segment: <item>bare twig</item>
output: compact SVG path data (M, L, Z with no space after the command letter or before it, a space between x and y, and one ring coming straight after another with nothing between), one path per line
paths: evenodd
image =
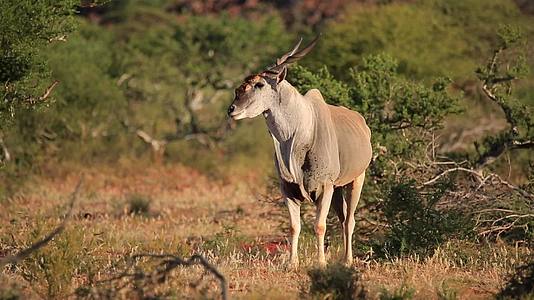
M462 167L456 167L444 171L432 179L427 181L423 183L420 187L432 184L434 183L444 176L452 172L454 172L461 171L470 173L476 176L480 181L484 180L484 176L478 171Z
M511 142L513 143L512 144L513 148L517 149L521 149L534 148L534 141L529 140L525 141L519 141L515 140Z
M121 86L126 80L130 79L133 75L128 73L125 73L121 75L117 81L116 85L119 86Z
M53 89L54 89L59 82L58 80L55 80L46 90L44 94L41 96L39 98L40 101L44 101L47 97L48 98Z
M3 159L1 160L0 161L9 162L11 159L11 155L4 141L2 136L0 134L0 146L2 150L3 154Z
M496 179L502 184L515 191L525 198L532 200L534 200L534 195L514 185L503 179L499 176L496 174L491 174L489 175L493 177Z
M137 136L146 143L150 144L154 151L158 152L159 151L163 148L164 148L167 143L167 141L163 140L159 140L152 138L149 134L142 130L138 129L136 132Z
M5 257L0 260L0 269L2 269L5 265L9 264L16 263L26 258L33 253L43 247L47 245L53 238L59 234L64 230L71 215L73 207L78 195L83 179L82 177L79 181L75 189L71 195L70 194L69 206L68 210L61 224L55 228L52 232L42 239L36 242L29 247L18 252L17 254Z
M49 43L53 42L58 41L64 42L67 41L67 36L65 35L61 35L59 36L53 37L49 39L48 40Z

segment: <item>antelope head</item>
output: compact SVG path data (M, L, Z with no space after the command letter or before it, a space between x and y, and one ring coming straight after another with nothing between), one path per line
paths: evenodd
M302 49L298 50L303 39L301 38L291 50L276 60L276 64L270 67L258 74L254 74L246 77L242 84L235 90L235 97L228 109L228 115L235 120L247 118L253 118L268 110L273 103L278 103L280 99L278 90L280 82L284 81L287 74L287 66L299 60L311 51L317 42L319 35L312 42Z

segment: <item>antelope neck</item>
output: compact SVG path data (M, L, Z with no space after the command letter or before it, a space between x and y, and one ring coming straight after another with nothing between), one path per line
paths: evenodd
M269 131L279 142L286 142L298 133L307 140L312 137L313 127L313 105L290 84L284 80L278 84L278 94L279 98L271 104L271 106L264 114Z

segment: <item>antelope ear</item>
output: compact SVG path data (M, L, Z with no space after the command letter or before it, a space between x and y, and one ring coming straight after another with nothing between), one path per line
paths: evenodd
M284 67L282 71L277 75L277 83L279 83L286 79L287 73L287 67Z

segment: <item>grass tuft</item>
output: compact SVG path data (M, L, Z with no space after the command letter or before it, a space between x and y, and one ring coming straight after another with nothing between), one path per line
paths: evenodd
M361 276L356 270L340 264L330 264L325 269L317 268L311 269L308 273L310 280L309 294L314 298L323 299L366 299L367 295L365 290L361 282Z
M403 283L397 288L392 291L385 289L384 289L380 295L380 300L402 300L413 299L415 293L415 289L410 287Z
M150 205L152 201L150 197L138 194L134 194L127 196L128 214L133 215L148 216L150 212Z

